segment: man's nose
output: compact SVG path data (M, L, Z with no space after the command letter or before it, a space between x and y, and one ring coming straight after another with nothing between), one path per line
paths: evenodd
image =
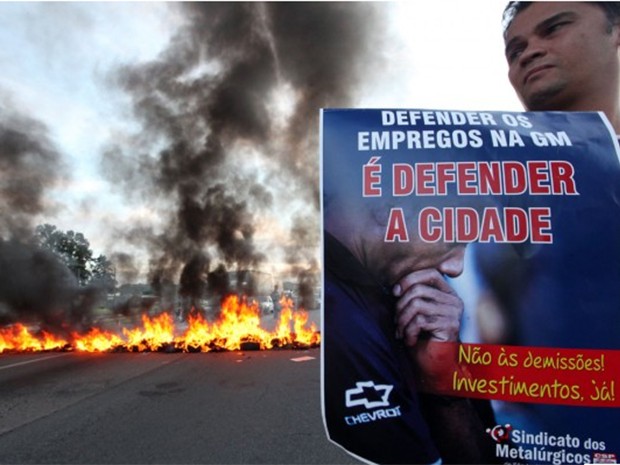
M461 245L453 249L445 258L439 265L438 270L443 274L449 277L456 277L462 274L464 268L465 246Z
M542 57L546 54L546 50L543 45L542 41L536 38L531 38L528 42L525 50L521 54L519 58L519 63L521 67L526 67L533 61L538 58Z

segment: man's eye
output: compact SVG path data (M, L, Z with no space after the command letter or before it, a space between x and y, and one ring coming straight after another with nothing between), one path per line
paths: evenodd
M553 23L546 28L544 32L545 32L545 35L549 35L555 32L570 23L567 21L563 21L561 22Z
M524 49L525 48L521 46L511 49L507 55L508 61L510 63L514 62L520 56Z

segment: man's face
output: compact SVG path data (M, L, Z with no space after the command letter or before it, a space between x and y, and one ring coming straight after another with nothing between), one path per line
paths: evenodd
M562 110L589 110L587 102L614 83L613 77L618 74L618 26L611 30L602 8L595 5L578 2L534 2L515 17L506 34L505 41L510 81L527 110L537 111Z

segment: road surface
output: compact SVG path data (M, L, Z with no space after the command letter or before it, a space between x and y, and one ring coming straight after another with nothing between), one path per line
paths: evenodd
M351 464L360 463L328 441L325 435L320 408L320 349L305 351L257 351L218 353L112 353L106 354L52 353L0 355L0 463L93 464Z

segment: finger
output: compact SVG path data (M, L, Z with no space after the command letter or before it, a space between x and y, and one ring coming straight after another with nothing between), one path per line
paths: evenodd
M429 316L420 313L407 324L405 328L403 328L403 337L405 344L411 346L416 344L422 334L430 334L432 339L443 340L447 340L448 328L454 327L445 323L443 318L435 316ZM447 333L444 336L443 332Z
M415 346L418 341L423 328L421 318L416 317L411 320L402 331L402 338L405 344L410 347Z
M418 342L421 335L426 334L430 335L430 339L440 341L452 341L457 340L460 327L459 322L455 319L438 316L429 316L418 313L402 330L403 335L402 338L407 346L413 346Z
M394 319L396 326L396 337L401 340L404 336L405 329L410 323L415 322L416 317L423 311L421 307L427 304L421 299L415 299L417 300L410 301L408 305L404 307L400 310L396 312Z
M420 318L419 326L421 333L426 333L430 335L430 339L440 341L457 341L460 328L459 321L452 318L436 317L426 317L424 318Z
M424 269L409 273L400 279L393 288L393 292L395 296L399 297L411 287L417 284L425 284L448 293L454 293L454 291L439 271L435 269Z
M427 300L447 305L454 305L458 306L460 302L460 297L455 293L448 293L431 286L424 284L416 284L406 290L404 294L396 301L396 312L399 313L414 300L419 299Z
M395 316L395 320L397 331L397 336L403 339L406 328L411 324L416 325L422 324L426 318L436 316L440 310L436 308L438 304L424 299L414 299Z
M430 331L437 334L438 339L450 338L458 336L463 309L462 302L452 305L447 305L424 299L414 299L395 316L396 330L396 334L398 338L404 338L408 327L413 324L420 327L421 331Z

